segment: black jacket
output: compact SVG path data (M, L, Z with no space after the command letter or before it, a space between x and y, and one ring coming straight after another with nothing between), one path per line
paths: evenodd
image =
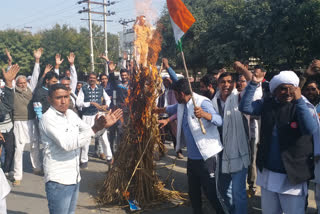
M7 88L9 87L4 87L3 91L3 95L1 96L0 109L0 115L5 115L9 113L11 114L13 109L13 104L14 94L13 89Z
M269 156L270 145L272 138L273 127L277 124L278 137L278 141L280 145L281 159L285 168L285 172L288 176L289 180L292 184L298 184L311 179L314 177L313 143L313 139L312 135L305 135L301 132L296 110L296 105L293 103L280 104L275 102L273 99L269 98L264 101L264 103L261 118L261 136L260 143L258 146L257 158L256 163L260 171L264 168L266 168L266 163Z

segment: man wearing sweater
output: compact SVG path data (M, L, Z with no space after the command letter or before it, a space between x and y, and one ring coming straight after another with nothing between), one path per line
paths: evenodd
M14 149L13 130L12 132L13 126L11 119L11 116L13 108L13 87L12 82L14 79L19 70L20 69L18 65L14 65L10 67L10 68L7 72L3 69L2 68L3 74L3 76L5 80L5 86L3 95L1 96L0 109L0 131L3 137L0 138L0 145L4 145L6 152L4 166L3 164L2 168L7 177L8 176L13 164Z
M216 156L223 148L220 141L219 133L217 127L222 125L222 118L213 108L211 101L207 98L193 92L193 96L195 100L196 106L193 105L191 91L190 91L187 79L182 79L173 84L173 88L178 104L171 105L164 108L160 108L155 111L158 113L167 113L171 115L177 114L177 140L176 151L179 151L185 144L187 147L188 158L187 165L187 174L188 178L189 194L194 214L202 214L201 188L203 188L205 194L217 213L224 213L223 209L217 196L215 179L216 165ZM206 130L206 134L202 133L199 122L200 118Z
M299 77L292 71L283 71L271 79L269 86L272 97L253 101L253 96L258 85L262 82L263 78L259 78L254 75L248 86L239 106L240 110L246 114L261 116L261 132L260 143L258 146L257 158L256 162L258 170L257 177L257 185L261 186L261 203L263 213L286 213L305 214L305 203L308 190L307 185L307 181L313 178L313 141L312 136L317 129L317 121L314 119L301 95L301 91L298 87L299 83Z
M32 97L32 93L35 88L37 84L38 78L40 74L40 67L39 63L42 53L42 49L40 48L34 51L35 65L29 86L27 83L27 79L26 76L20 75L16 78L16 85L14 95L14 104L13 115L14 125L15 147L14 164L13 185L20 185L22 179L23 173L23 152L25 145L30 143L31 152L30 153L30 157L34 174L41 174L42 169L42 165L40 160L39 139L40 138L35 118L35 113L33 108Z

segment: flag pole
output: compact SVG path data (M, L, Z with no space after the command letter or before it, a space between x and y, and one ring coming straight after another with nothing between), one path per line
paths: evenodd
M188 70L186 65L186 61L184 55L184 53L181 47L180 49L182 58L184 66L184 67L186 74L188 82L189 88L191 92L191 97L194 107L196 107L196 103L194 98L193 96L193 92L189 78ZM200 118L198 118L198 119L201 129L202 132L205 136L206 132L206 131L202 122Z

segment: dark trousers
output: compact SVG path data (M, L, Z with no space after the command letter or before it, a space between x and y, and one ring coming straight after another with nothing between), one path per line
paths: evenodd
M4 145L3 146L5 149L5 159L4 164L2 167L3 171L6 173L11 171L13 164L14 155L15 149L14 138L13 129L11 129L10 132L6 133L2 133L3 136L5 140L5 142L1 140L0 141L0 145Z
M254 138L250 140L251 159L251 163L249 167L248 166L248 171L247 182L250 188L252 188L256 186L256 180L257 174L256 167L256 163L257 145L255 143L256 140Z
M196 160L188 159L187 164L188 185L189 191L189 195L191 202L194 214L202 214L202 207L201 188L203 189L206 196L209 201L214 209L215 209L217 214L224 213L223 209L221 205L217 196L215 179L214 175L215 167L215 158L213 157L205 161L203 160Z

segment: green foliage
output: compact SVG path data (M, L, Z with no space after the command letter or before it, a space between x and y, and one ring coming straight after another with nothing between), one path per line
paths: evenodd
M7 48L11 53L13 59L13 63L18 63L21 68L21 73L28 75L32 72L34 64L33 50L41 47L45 50L40 60L42 70L44 70L45 65L48 64L55 65L55 57L56 53L60 53L64 61L60 67L61 73L70 68L67 58L70 52L74 52L76 56L75 64L76 68L80 75L90 71L90 58L89 35L88 30L83 28L78 33L76 29L63 25L64 26L56 25L52 29L46 30L35 35L22 31L9 30L5 31L0 31L0 67L6 67L7 59L4 49ZM100 26L94 25L93 28L93 35L95 38L94 49L95 63L102 63L100 64L96 64L95 69L96 72L100 72L104 71L104 62L99 57L100 53L104 53L104 42L103 38L104 34ZM119 56L118 45L118 36L113 34L108 33L108 53L110 60L117 61Z
M270 69L280 69L284 68L291 69L305 67L309 64L312 59L320 57L320 16L320 0L310 0L306 1L298 0L281 0L277 1L271 0L185 0L184 2L195 18L196 22L183 38L183 47L189 67L194 68L200 68L217 69L223 66L229 67L236 60L243 60L251 57L258 58ZM170 58L173 65L181 67L180 57L174 49L174 38L168 13L165 9L160 20L165 27L162 56Z

